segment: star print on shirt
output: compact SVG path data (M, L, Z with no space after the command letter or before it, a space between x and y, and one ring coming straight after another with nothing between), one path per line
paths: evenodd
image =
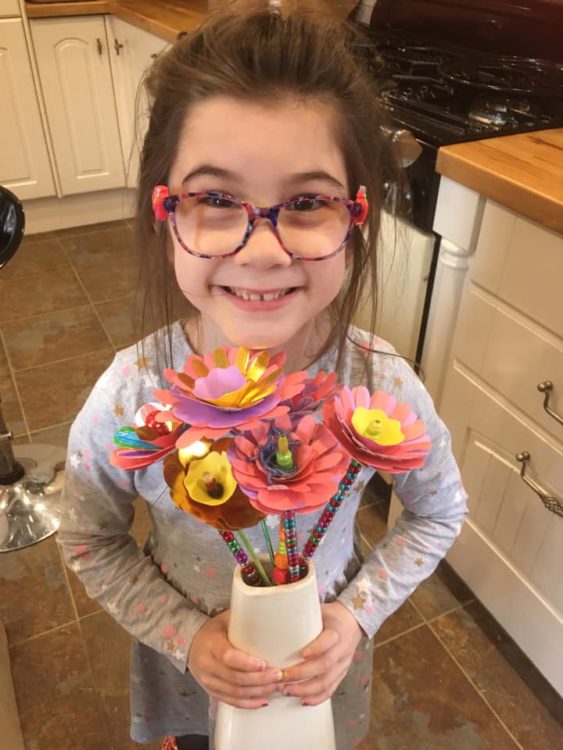
M81 462L82 456L82 451L78 451L70 455L70 463L73 468L78 468Z
M135 365L140 369L148 369L150 364L150 360L146 357L141 357L136 360Z
M354 610L360 609L364 609L365 603L365 595L361 594L363 595L358 595L352 598L352 602Z
M359 592L363 593L367 593L370 589L371 585L370 579L366 576L364 576L361 580L356 583L356 586Z
M424 560L422 558L418 557L417 559L416 557L415 563L417 566L421 566L424 564Z
M122 406L117 404L114 408L113 412L116 417L122 417L124 414L124 410Z
M403 380L399 377L395 377L393 381L393 383L394 387L398 388L402 387L403 383Z

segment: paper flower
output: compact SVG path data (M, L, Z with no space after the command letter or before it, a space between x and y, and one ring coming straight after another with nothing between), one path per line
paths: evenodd
M174 419L169 412L167 422L156 420L156 415L166 413L166 408L162 403L150 402L140 407L135 416L134 425L120 428L114 435L114 443L119 447L110 454L110 463L118 468L126 470L134 470L146 467L161 459L174 449L177 440L185 428L183 424Z
M321 371L313 378L307 378L303 384L303 390L283 404L289 406L289 414L292 424L296 424L303 416L314 413L325 400L333 397L337 390L336 375L334 372L328 373Z
M217 529L232 531L256 525L265 515L254 508L236 483L226 451L232 441L224 439L213 444L200 441L167 456L164 462L164 478L169 487L172 499L177 506L197 519Z
M334 436L359 464L395 474L402 473L421 467L431 446L431 441L425 431L425 424L416 416L407 403L398 403L394 396L383 391L379 391L370 396L368 389L362 386L351 389L345 386L330 402L325 403L323 410L323 420Z
M310 513L325 505L338 489L339 482L347 467L350 458L328 429L310 416L304 416L293 429L288 416L279 419L272 425L262 424L250 431L235 438L229 453L235 477L252 504L261 512L277 514L287 511ZM286 438L287 442L280 442L280 438Z
M233 430L246 430L256 427L262 419L272 419L289 411L281 402L296 396L302 389L306 373L301 371L284 376L282 369L286 356L283 352L272 357L266 352L253 353L247 349L223 347L201 357L193 354L187 358L183 373L165 369L164 374L172 385L171 390L155 391L155 396L171 407L174 417L190 425L177 444L181 447L204 437L215 439Z

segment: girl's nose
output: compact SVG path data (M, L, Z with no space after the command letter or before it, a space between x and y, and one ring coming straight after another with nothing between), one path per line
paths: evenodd
M232 258L237 265L252 265L258 268L268 268L274 266L286 267L290 265L292 260L282 247L271 222L267 219L258 219L245 246Z

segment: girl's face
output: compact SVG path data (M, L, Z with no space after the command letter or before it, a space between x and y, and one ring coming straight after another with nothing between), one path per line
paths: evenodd
M186 191L221 191L261 207L281 203L304 193L316 193L349 198L345 164L335 138L333 117L322 105L301 104L288 100L270 107L223 97L217 97L196 106L187 119L179 141L178 152L169 176L170 193ZM193 257L182 249L173 235L175 275L183 294L201 313L197 348L202 352L226 343L258 349L285 349L289 353L302 351L305 341L308 347L322 343L314 340L314 320L336 297L344 281L346 252L319 262L294 261L283 251L267 219L258 222L246 246L234 256L210 260ZM280 294L274 301L243 299L251 295Z

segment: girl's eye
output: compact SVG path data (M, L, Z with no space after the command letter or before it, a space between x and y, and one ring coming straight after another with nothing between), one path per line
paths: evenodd
M219 196L201 196L197 203L214 208L232 208L237 206L233 201L228 198Z
M325 206L326 202L317 198L304 196L293 201L287 206L288 210L307 212L317 210Z

